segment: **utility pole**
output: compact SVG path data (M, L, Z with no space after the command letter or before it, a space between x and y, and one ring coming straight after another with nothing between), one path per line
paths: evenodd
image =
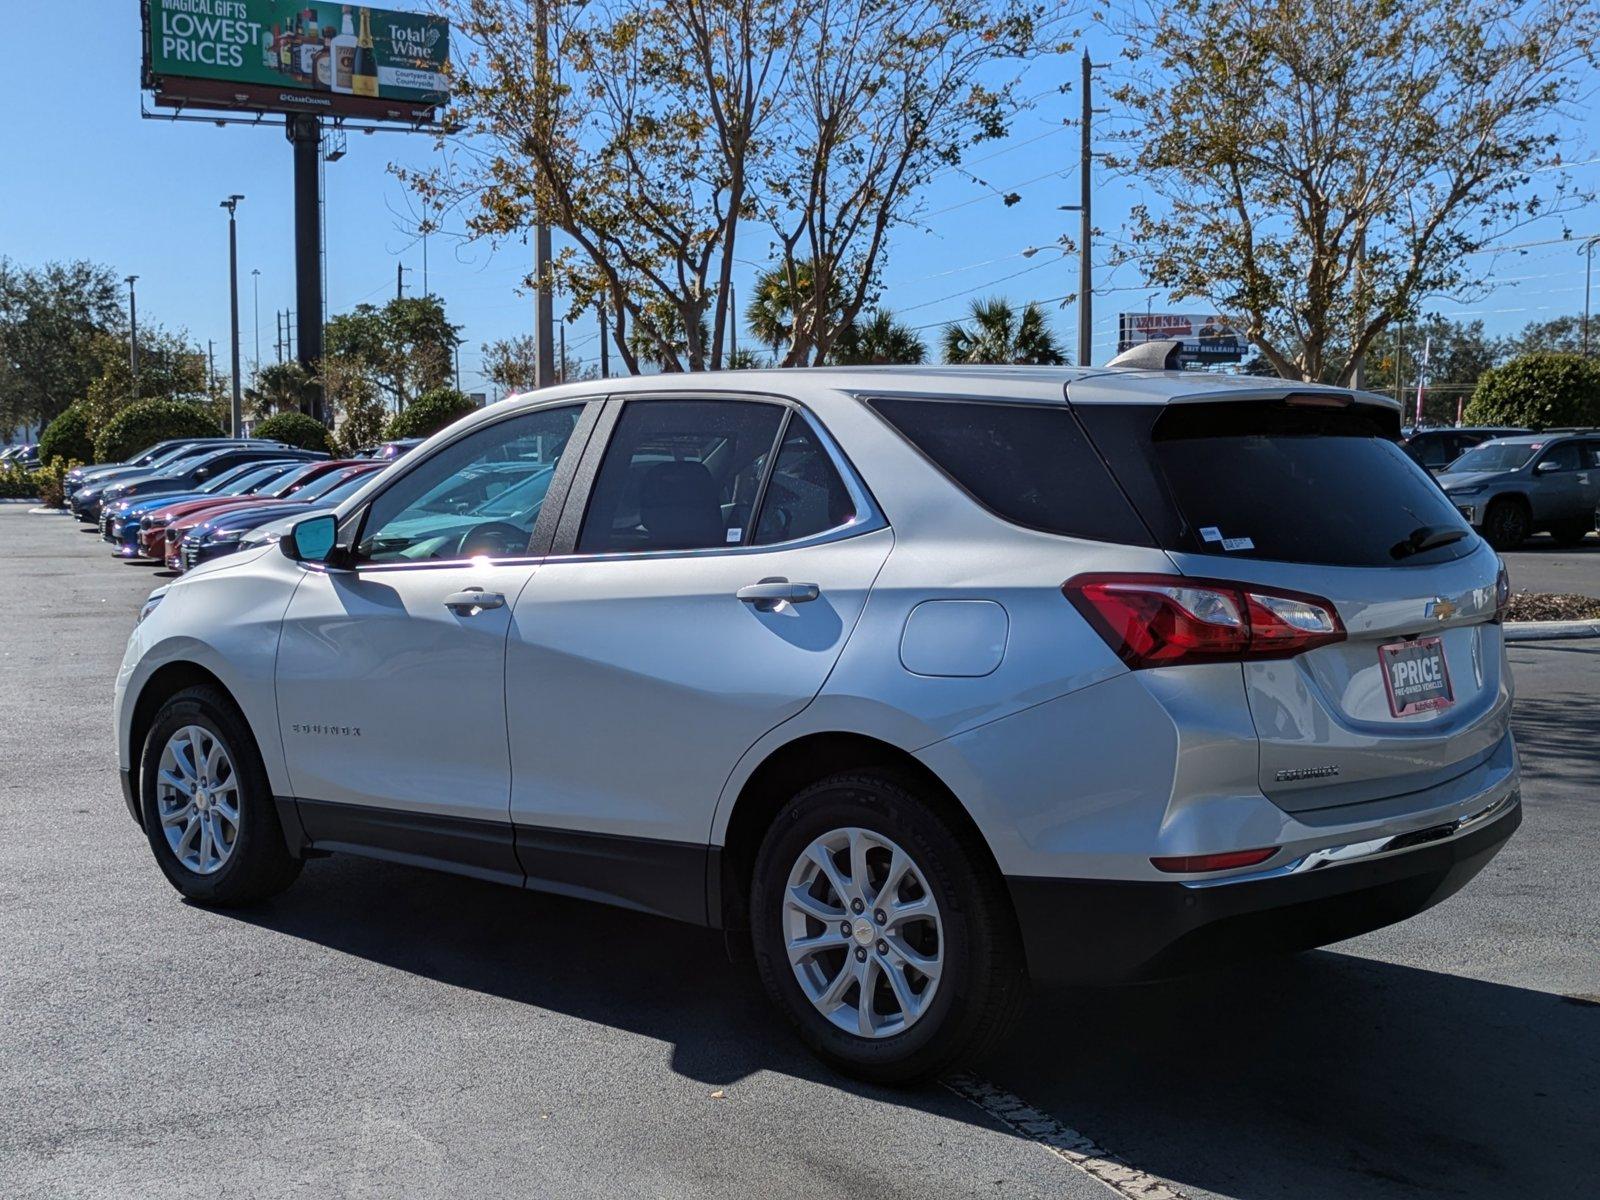
M404 267L401 263L397 262L397 285L396 300L402 300L404 295L403 288L404 288L403 275L408 268Z
M565 341L565 322L563 321L559 327L559 382L563 383L567 382L565 373L567 368L567 361Z
M738 319L736 299L736 291L730 283L729 292L729 302L730 324L729 336L730 340L730 352L729 359L730 363L738 354Z
M1352 346L1359 342L1366 326L1365 276L1366 224L1363 218L1357 228L1354 250L1355 260L1354 277L1356 293L1355 318L1352 334ZM1364 348L1356 353L1352 364L1351 385L1356 390L1364 390L1366 354ZM1357 202L1365 207L1365 163L1358 163L1356 182Z
M428 234L424 231L421 236L423 285L422 292L424 297L431 296L428 272Z
M536 363L535 388L551 386L555 378L553 323L553 298L551 294L551 234L548 224L540 220L535 227L534 267L536 292ZM543 119L548 109L550 83L548 66L549 50L547 0L535 0L536 74L536 118L541 124L540 135L546 132Z
M229 263L231 330L231 374L232 422L231 435L236 438L242 437L242 406L240 368L240 348L237 267L236 206L244 197L239 194L231 194L228 198L220 202L219 206L227 209L229 216Z
M136 402L139 397L139 366L138 333L136 313L135 284L139 276L130 275L125 278L129 292L130 336L130 368L132 379L132 397Z
M599 354L600 372L602 378L609 378L609 337L605 298L603 294L597 302L597 316L599 328Z
M1080 241L1077 362L1081 367L1090 365L1092 354L1092 176L1092 120L1093 112L1091 91L1093 63L1086 48L1081 63L1080 166Z
M208 338L207 349L207 391L213 393L216 389L216 378L214 358L214 340Z
M1578 247L1578 253L1584 255L1584 358L1589 357L1589 282L1594 278L1595 262L1595 246L1600 245L1600 234L1596 234ZM133 302L129 300L130 307Z
M1397 404L1402 406L1401 410L1403 414L1403 377L1405 325L1402 321L1398 326L1395 340L1394 355L1394 397Z
M260 334L259 311L259 280L261 273L260 268L253 268L252 272L253 292L254 351L253 360L253 372L259 375L260 367Z

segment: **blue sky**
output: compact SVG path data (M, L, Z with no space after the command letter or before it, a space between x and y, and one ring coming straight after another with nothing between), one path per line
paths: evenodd
M27 263L86 257L138 276L139 316L216 343L218 367L225 367L228 326L226 215L217 202L239 191L242 353L247 372L255 353L252 270L259 269L261 353L273 357L274 312L293 303L291 161L281 127L226 127L140 119L138 3L134 0L96 0L91 8L113 10L109 21L39 3L7 6L11 92L32 104L15 110L0 139L0 254ZM961 315L973 297L1002 293L1016 300L1053 298L1076 290L1076 259L1048 249L1077 219L1055 206L1077 200L1077 129L1061 121L1076 111L1077 95L1054 90L1079 70L1076 56L1034 66L1023 88L1038 104L1015 121L1010 138L977 149L967 167L989 187L952 170L933 182L926 195L925 229L901 229L894 238L884 275L886 302L934 344L939 323ZM423 254L415 238L415 206L385 168L392 161L425 166L436 154L426 135L350 134L347 157L326 166L327 291L330 314L394 295L397 261L407 267L408 293L422 287ZM463 384L471 391L484 387L476 372L482 342L531 331L532 300L518 288L529 250L516 242L493 250L435 235L428 246L428 284L463 328ZM1509 332L1532 320L1582 310L1584 269L1573 244L1535 246L1497 262L1498 286L1487 299L1431 306L1447 315L1482 316L1492 333ZM1096 272L1095 360L1103 362L1114 349L1117 312L1166 307L1167 298L1144 287L1135 266ZM1104 176L1096 190L1096 225L1118 237L1138 190L1132 181ZM1566 153L1580 184L1600 186L1594 128ZM569 354L592 361L597 353L594 324L584 321L567 328ZM1066 344L1074 344L1076 312L1049 306ZM1557 238L1560 225L1546 221L1516 235L1520 243ZM1600 232L1600 216L1574 217L1575 233ZM1090 40L1097 62L1114 58L1114 45ZM1017 192L1022 201L1007 209L997 196Z

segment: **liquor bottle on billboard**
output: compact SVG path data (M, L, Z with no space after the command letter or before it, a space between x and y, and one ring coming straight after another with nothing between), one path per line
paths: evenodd
M273 71L277 69L279 61L277 42L279 35L278 27L274 26L271 31L263 27L260 35L261 43L262 65L263 69Z
M274 27L275 42L278 47L279 65L279 72L285 74L293 74L293 63L294 59L292 26L288 31L282 31L276 23Z
M332 45L336 32L332 25L322 26L314 63L314 85L317 90L332 91L334 72L334 53Z
M370 10L364 6L360 10L360 24L352 75L352 86L354 94L369 97L377 97L379 93L377 66L370 21Z
M321 42L316 10L312 8L305 8L301 14L302 37L300 47L299 72L308 85L314 86L316 77L316 55Z
M351 7L344 4L342 16L342 31L331 40L333 73L332 82L332 91L343 94L354 94L353 80L358 41L354 28Z

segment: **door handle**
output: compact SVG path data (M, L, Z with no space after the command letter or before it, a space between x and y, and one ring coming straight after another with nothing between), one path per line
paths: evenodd
M444 606L460 615L471 616L480 611L500 608L505 605L505 595L498 593L485 591L479 587L469 587L444 597Z
M784 602L795 604L810 602L819 598L820 590L815 583L792 583L782 578L770 578L739 588L735 597L742 602L753 604L758 611L771 612Z

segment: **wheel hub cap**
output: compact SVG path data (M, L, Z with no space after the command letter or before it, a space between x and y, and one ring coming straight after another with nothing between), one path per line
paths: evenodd
M209 875L221 869L231 857L239 832L239 788L229 749L216 734L202 726L190 725L173 732L163 748L156 773L156 811L165 840L181 865L196 874Z
M790 963L800 987L817 1011L839 1028L858 1036L880 1040L906 1031L926 1012L936 993L942 972L944 943L939 905L920 867L905 850L880 833L860 828L837 829L814 840L797 859L789 875L782 919Z

